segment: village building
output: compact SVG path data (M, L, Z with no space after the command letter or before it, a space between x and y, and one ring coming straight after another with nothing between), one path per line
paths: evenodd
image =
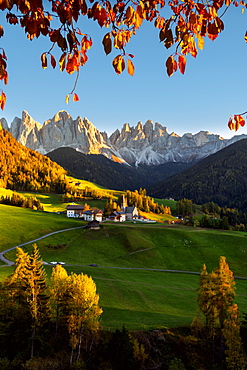
M77 205L71 204L73 205L67 205L66 208L67 213L67 217L82 217L84 210L84 205Z
M67 217L79 217L86 221L91 221L95 220L99 222L102 222L103 217L103 213L102 211L97 209L89 210L84 211L84 205L75 205L71 204L73 205L67 205L66 209L67 213Z
M139 213L136 207L129 207L127 203L127 200L124 194L122 197L121 207L121 211L125 213L126 217L126 220L132 220L139 217Z
M118 222L122 222L126 221L126 214L123 212L114 211L109 215L108 219L111 221Z
M126 220L132 220L136 218L138 218L139 213L138 212L137 208L135 207L126 207L124 211L126 216Z
M87 228L93 230L98 230L100 229L100 225L99 221L94 220L89 222L88 223L86 227Z
M121 211L114 211L108 216L108 220L116 222L123 222L127 220L134 220L139 217L139 213L136 207L129 207L127 203L127 201L125 195L122 195L121 207Z
M102 222L103 216L103 212L100 210L88 210L84 212L83 213L83 217L85 221L91 221L95 220L99 222Z

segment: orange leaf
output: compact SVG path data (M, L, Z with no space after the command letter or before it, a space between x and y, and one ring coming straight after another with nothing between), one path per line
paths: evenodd
M240 115L234 115L234 118L237 123L243 127L245 125L245 121L243 117Z
M8 84L8 74L6 70L3 72L3 78L5 86L6 85Z
M197 36L198 40L198 46L200 50L203 50L204 46L204 38L200 35Z
M131 60L129 59L127 60L128 66L128 72L132 77L134 75L135 69L133 64Z
M117 74L121 74L125 68L125 63L123 57L121 55L117 55L113 60L112 64L114 69Z
M65 65L66 53L63 53L60 58L59 60L60 70L61 71L63 71L65 67Z
M0 36L1 38L4 34L4 30L2 26L0 24Z
M4 92L2 91L1 95L0 96L0 107L3 111L5 106L6 100L6 96Z
M107 56L112 50L112 45L111 34L110 32L106 34L103 39L102 43L104 47L104 50Z
M167 73L169 77L177 70L177 64L172 55L170 56L169 57L166 62Z
M68 94L67 93L66 98L65 100L67 105L69 103L70 95L70 94Z
M73 101L77 102L78 101L81 99L79 97L75 92L73 96Z
M186 65L186 60L185 56L181 55L179 55L178 62L179 68L181 73L184 74Z
M167 49L171 47L173 44L174 43L172 31L171 29L167 29L164 35L165 36L164 41L164 45Z
M42 68L45 69L47 68L47 58L46 53L43 53L41 56Z
M241 116L243 115L233 115L235 116L231 116L228 122L228 126L230 130L232 130L237 131L240 127L241 126L243 127L245 125L245 121L243 117Z
M54 69L56 66L56 61L53 55L51 55L51 65Z

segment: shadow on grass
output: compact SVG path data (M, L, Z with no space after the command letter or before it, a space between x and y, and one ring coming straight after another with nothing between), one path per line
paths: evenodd
M187 318L183 317L182 316L180 320L179 317L175 315L171 315L164 313L156 313L115 308L104 306L102 306L103 310L102 319L101 324L105 330L114 331L117 329L121 329L123 324L127 330L150 330L155 329L170 328L181 325L184 326L189 326L193 320L189 317Z

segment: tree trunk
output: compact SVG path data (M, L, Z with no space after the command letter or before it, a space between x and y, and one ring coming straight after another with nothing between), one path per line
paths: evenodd
M78 362L81 352L82 336L82 331L83 331L82 329L83 327L81 322L79 333L79 337L78 348L77 356L77 360Z
M32 329L31 344L31 358L33 358L34 354L34 340L36 332L36 328L35 324L32 325Z

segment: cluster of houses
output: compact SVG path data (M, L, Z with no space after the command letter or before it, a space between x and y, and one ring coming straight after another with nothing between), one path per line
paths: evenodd
M103 214L102 210L94 209L89 209L85 210L83 205L78 205L72 204L66 206L67 217L77 217L81 218L86 221L90 222L94 221L101 222L103 221ZM124 196L122 196L121 211L113 211L107 218L107 220L117 222L123 222L127 220L140 220L144 218L140 216L136 207L129 207L126 200Z
M89 222L95 220L101 222L102 222L103 218L103 214L102 210L92 210L94 209L86 210L84 209L84 205L80 205L70 204L72 205L67 205L66 209L67 213L67 217L78 217L83 219L84 220Z

